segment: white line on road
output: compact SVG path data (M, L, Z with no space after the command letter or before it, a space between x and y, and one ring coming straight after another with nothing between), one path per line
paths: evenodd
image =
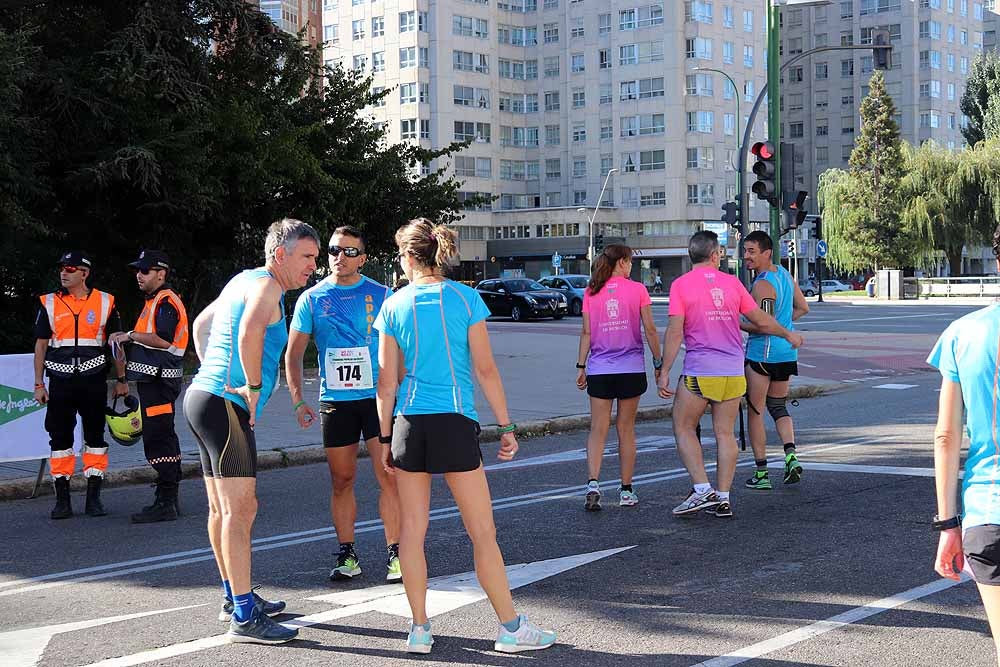
M809 364L799 361L797 365L808 368L815 368L818 366Z
M211 550L207 548L176 553L163 554L142 559L113 563L76 570L53 573L7 582L6 586L20 586L12 590L0 592L2 597L133 574L177 567L183 565L215 560ZM331 539L336 536L333 527L327 527L254 539L252 551L257 552ZM493 500L494 511L556 500L580 497L582 484L565 487ZM680 467L633 476L633 485L643 485L687 476L686 468ZM455 505L431 510L429 520L434 521L459 516L458 509ZM382 530L381 520L368 520L356 523L356 533L367 533ZM815 447L808 450L810 454L830 451L855 446L859 443ZM621 479L615 479L601 483L601 488L607 490L616 489ZM754 464L751 459L737 465L744 467ZM706 464L706 470L713 470L716 464ZM70 578L79 573L86 576Z
M903 390L917 387L918 385L911 384L907 384L887 383L889 384L876 385L871 388L885 389L894 390Z
M969 580L968 575L963 575L960 581L941 579L847 611L842 613L738 650L719 657L698 663L691 667L731 667L811 639L826 633L866 619L930 595L946 590Z
M806 471L814 471L848 473L873 474L920 477L934 477L935 472L933 468L886 466L850 464L835 464L800 461ZM784 465L782 460L769 462L768 468L783 469ZM959 470L959 477L964 473Z
M863 318L840 319L832 320L809 320L802 323L802 327L835 323L866 322L881 320L890 320L914 318L922 318L946 315L949 313L926 313L922 314Z

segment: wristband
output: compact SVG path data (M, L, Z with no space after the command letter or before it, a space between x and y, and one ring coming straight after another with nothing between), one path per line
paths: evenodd
M124 376L120 376L122 377L118 377L117 380L118 383L127 384L127 378Z
M931 524L932 530L939 531L947 530L960 527L961 525L961 519L957 516L952 517L941 521L936 514Z
M247 383L248 390L252 392L257 393L261 392L262 388L262 383L254 384Z
M392 435L384 436L380 434L378 437L379 443L385 445L391 445L392 441Z
M299 401L293 405L293 413L297 411L299 407L300 407L306 404L306 400L301 400Z
M134 342L134 336L133 338L134 330L129 330L131 331L127 332L127 337L129 340Z
M498 426L498 433L501 434L512 433L516 430L517 426L515 423L511 423L507 425L502 425Z
M654 370L661 370L663 366L663 361L662 357L659 359L653 359L653 366Z
M577 369L586 369L586 365L585 363L583 364L577 363L576 366Z
M35 389L41 388L43 389L45 388L45 384L43 383L36 383L34 386Z

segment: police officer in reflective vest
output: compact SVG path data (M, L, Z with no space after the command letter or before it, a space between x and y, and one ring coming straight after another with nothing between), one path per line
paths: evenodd
M153 504L132 515L132 523L143 523L176 520L178 488L181 477L181 452L174 425L174 404L181 390L184 355L189 341L189 329L186 311L180 298L167 283L170 266L168 255L158 250L144 250L130 266L135 269L138 286L145 296L145 304L133 331L112 335L112 342L126 345L127 364L126 373L129 380L136 382L142 409L145 457L157 473L156 492Z
M108 462L108 448L103 438L107 400L107 368L112 359L107 350L107 334L122 330L113 295L88 287L87 283L92 267L92 260L79 251L62 254L59 260L61 290L40 296L41 304L34 327L36 342L34 354L35 383L34 399L47 406L44 426L50 437L50 471L54 481L56 504L51 513L51 519L64 519L73 515L70 499L70 479L75 470L74 433L78 413L82 421L84 444L82 449L83 473L87 477L86 514L100 517L106 514L100 498L101 487ZM116 397L128 394L123 364L116 362L117 379L113 392ZM43 373L49 377L48 389L43 380Z

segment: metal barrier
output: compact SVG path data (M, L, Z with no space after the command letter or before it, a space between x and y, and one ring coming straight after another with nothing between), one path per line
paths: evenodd
M984 277L957 277L935 278L904 278L904 291L905 298L952 297L1000 297L1000 276L988 276ZM915 287L910 287L911 282L915 283ZM913 297L909 295L913 290Z

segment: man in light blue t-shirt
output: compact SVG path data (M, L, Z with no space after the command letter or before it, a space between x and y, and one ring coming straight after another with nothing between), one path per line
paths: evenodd
M311 334L317 346L320 386L320 412L324 445L332 481L331 512L340 547L330 576L331 580L346 580L362 574L354 543L354 527L357 513L354 486L360 438L364 438L380 488L379 511L383 522L387 548L387 582L401 581L398 553L398 497L394 481L380 463L379 424L375 398L378 366L378 331L372 326L389 292L389 288L359 273L366 261L366 243L361 231L348 225L335 229L329 244L330 275L298 298L291 324L286 360L286 370L294 411L301 427L309 427L317 415L302 396L303 358Z

